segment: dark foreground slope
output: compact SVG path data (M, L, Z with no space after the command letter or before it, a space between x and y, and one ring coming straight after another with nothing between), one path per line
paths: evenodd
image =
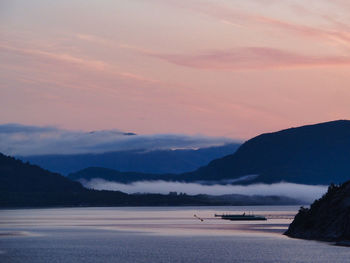
M294 221L290 225L285 234L288 236L296 238L330 241L350 241L350 181L349 181L340 186L331 185L329 188L327 193L320 199L314 202L309 209L301 208L299 212L295 217Z
M307 184L320 184L341 183L349 180L350 170L350 121L344 120L336 121L299 127L261 135L247 141L233 154L213 161L207 166L203 167L192 173L183 174L183 178L189 178L203 180L233 179L248 175L258 175L258 177L249 183L256 182L271 183L284 181Z

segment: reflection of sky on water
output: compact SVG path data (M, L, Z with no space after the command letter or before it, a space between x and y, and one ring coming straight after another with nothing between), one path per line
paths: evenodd
M262 207L177 207L155 208L146 207L142 208L76 208L0 210L0 263L27 262L43 263L52 262L79 263L97 263L116 262L121 263L196 262L207 263L218 262L222 263L229 262L289 263L304 262L326 263L331 262L348 262L349 248L332 246L327 243L286 238L282 234L299 207ZM264 215L269 219L265 221L235 222L218 219L214 217L214 213L244 213L242 212ZM194 217L194 213L205 220L203 222Z
M36 229L53 227L58 228L80 228L143 232L148 234L167 235L243 235L280 234L285 230L299 208L295 206L277 207L255 207L196 207L174 208L75 208L41 209L3 210L0 216L1 229L12 228L34 228ZM223 220L214 216L214 214L223 214L227 213L240 214L245 212L262 215L269 219L266 221L235 221ZM194 214L203 219L203 222L194 217Z

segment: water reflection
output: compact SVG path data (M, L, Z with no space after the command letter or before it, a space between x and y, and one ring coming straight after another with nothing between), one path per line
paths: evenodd
M75 227L123 231L129 231L144 232L148 234L171 235L231 235L272 234L280 234L284 232L299 208L295 206L284 206L282 207L213 207L155 208L149 207L145 208L79 208L43 209L2 210L0 216L0 227L4 229L9 228L22 228ZM227 213L232 213L239 214L244 212L257 214L265 216L268 220L266 221L230 221L215 217L214 214ZM202 221L193 216L197 215Z
M142 208L76 208L40 209L0 210L0 263L21 262L30 262L41 263L54 262L77 263L116 262L120 263L179 262L279 262L293 263L298 262L348 262L350 253L348 248L332 246L327 243L291 239L282 235L299 207L283 206L285 207L193 207L159 208L146 207ZM229 221L214 217L215 213L244 213L251 212L267 217L268 221ZM194 213L205 220L201 221L194 217Z

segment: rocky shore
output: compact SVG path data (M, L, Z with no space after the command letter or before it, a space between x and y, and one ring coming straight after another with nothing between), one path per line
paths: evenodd
M350 237L350 181L348 181L340 186L332 185L329 186L328 191L321 199L317 200L308 208L301 207L293 222L290 224L289 228L285 233L285 235L295 238L329 241L335 241L339 243L345 242L349 245Z

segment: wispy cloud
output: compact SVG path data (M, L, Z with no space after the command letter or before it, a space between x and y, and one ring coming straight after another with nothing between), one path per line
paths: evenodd
M324 15L315 13L304 7L299 6L295 4L283 3L283 9L294 9L300 12L299 9L303 9L307 13L331 23L329 23L329 27L325 28L321 26L309 25L302 23L297 23L265 15L263 11L266 7L267 2L271 5L276 5L281 4L280 1L249 1L258 4L262 4L255 10L243 10L238 7L234 8L226 3L222 2L199 1L193 0L179 3L179 1L168 0L161 3L170 5L197 13L209 16L216 19L221 22L241 27L245 24L269 27L277 29L282 33L293 34L304 37L315 38L329 42L329 41L341 43L346 45L350 45L350 32L343 27L345 26L339 27L339 23L334 20L326 19ZM329 4L334 4L338 5L338 8L350 8L348 1L336 0L338 1L329 1Z
M219 137L195 136L190 136L178 134L134 135L117 130L107 130L88 132L63 130L49 126L48 127L30 126L15 124L4 124L0 126L0 152L11 155L28 155L51 154L97 153L114 151L137 150L147 150L189 148L198 148L221 145L232 142L232 139Z
M112 41L102 37L94 35L88 34L77 34L76 37L77 38L84 41L90 42L101 45L116 46L116 45L117 44Z
M89 181L82 181L85 187L101 190L116 190L128 193L156 193L167 194L175 191L193 195L198 194L218 195L231 194L236 194L252 196L254 195L271 196L284 196L310 203L316 199L320 198L327 190L327 186L317 185L315 186L290 183L263 184L241 185L205 185L194 183L167 182L165 181L141 181L130 184L124 184L98 179L93 179Z
M332 66L335 65L350 65L350 56L314 56L306 55L285 51L279 49L263 47L243 47L241 48L235 48L228 50L219 50L207 51L195 54L160 54L153 52L143 53L146 55L161 59L174 64L201 69L230 70L268 69L273 68L282 69L286 68L307 67Z
M36 49L24 48L15 47L0 43L0 48L2 52L6 52L24 56L31 57L32 59L39 58L43 58L56 61L68 63L79 66L83 66L95 70L103 70L107 65L103 61L90 59L86 59L75 56L65 53L57 53L46 51Z
M340 43L347 44L345 45L350 45L350 35L348 31L340 31L336 28L327 30L310 26L298 24L276 19L263 16L257 16L253 19L257 22L262 23L287 31L291 32L308 37L312 37L329 41L334 41Z
M31 61L32 64L38 63L47 64L57 67L64 67L66 70L68 66L75 70L79 69L87 71L102 72L102 73L117 76L121 78L130 79L137 81L147 82L152 83L156 83L160 81L147 77L131 72L123 71L118 69L114 66L104 61L79 56L64 52L58 52L47 50L39 49L39 47L23 47L19 46L15 43L8 43L0 41L0 53L12 56L20 57L22 61ZM92 38L95 36L88 36ZM2 65L6 68L8 66Z

